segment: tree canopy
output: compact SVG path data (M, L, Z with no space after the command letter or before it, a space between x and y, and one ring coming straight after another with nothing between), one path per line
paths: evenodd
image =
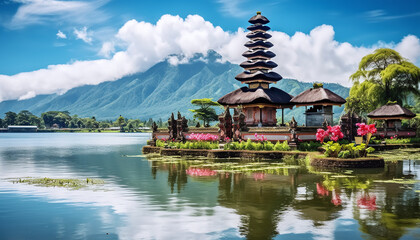
M220 104L214 101L213 102L211 98L205 98L201 99L194 99L190 102L194 105L198 106L200 108L191 110L190 111L194 113L193 118L194 116L194 119L202 120L203 122L203 126L206 126L206 122L208 125L210 121L214 121L218 120L218 116L214 108L213 107L217 106L221 106Z
M349 77L353 83L353 87L351 88L349 97L347 98L346 109L363 115L385 104L389 101L396 101L402 105L407 102L407 97L411 95L418 97L420 94L419 88L420 76L420 68L405 59L395 50L385 48L381 48L374 51L374 52L363 57L356 72Z

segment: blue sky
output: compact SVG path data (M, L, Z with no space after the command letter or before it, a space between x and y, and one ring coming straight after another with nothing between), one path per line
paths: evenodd
M412 45L417 47L416 42L420 36L420 1L412 0L386 0L378 1L370 0L338 1L324 0L320 1L306 0L254 1L220 0L198 1L179 1L92 0L66 1L52 0L2 0L0 4L0 50L2 58L0 58L0 76L12 76L22 72L29 72L47 68L49 65L70 64L75 62L110 58L115 52L126 50L124 44L114 44L119 41L110 41L129 20L134 19L138 22L144 21L154 25L165 13L185 19L188 15L198 15L215 26L220 26L224 31L233 35L238 32L238 28L245 28L249 25L247 21L256 11L260 11L271 20L270 27L274 30L293 37L298 31L308 35L319 26L330 26L332 31L332 40L340 44L348 43L354 48L363 47L367 49L373 49L378 46L395 47L407 36L412 36L411 44L405 44L406 48ZM105 54L101 50L107 42L112 50ZM420 61L415 54L412 58L417 65ZM307 76L305 80L314 80ZM291 68L282 71L292 71ZM6 97L0 96L0 101Z

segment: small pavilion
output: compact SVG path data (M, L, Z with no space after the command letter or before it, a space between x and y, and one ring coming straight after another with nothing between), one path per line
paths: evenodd
M385 127L388 128L401 128L401 120L404 119L411 119L415 117L417 115L412 112L406 108L403 107L396 103L389 103L385 105L369 113L368 112L368 117L373 120L385 120Z
M249 49L241 55L248 59L239 65L246 70L235 77L235 79L248 86L243 87L227 94L219 99L218 102L225 107L237 108L240 107L245 115L245 121L247 126L276 126L277 122L276 115L276 109L292 108L294 106L290 102L293 96L275 87L270 87L270 84L281 80L283 78L277 73L270 71L278 65L269 59L276 56L273 52L268 50L273 44L266 40L272 37L267 32L271 28L265 25L270 22L266 17L262 16L260 11L253 17L249 21L252 25L247 28L250 32L245 36L251 40L244 44ZM282 114L282 124L284 124L283 116Z
M333 105L340 106L347 101L341 97L328 89L323 88L323 84L319 83L314 83L313 87L307 90L292 98L290 102L298 107L305 106L306 126L321 126L325 120L330 124L328 125L333 125ZM311 106L308 110L307 106Z

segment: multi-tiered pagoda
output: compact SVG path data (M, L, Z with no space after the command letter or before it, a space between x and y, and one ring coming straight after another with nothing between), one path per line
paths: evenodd
M273 52L268 50L274 45L267 40L272 36L267 32L271 28L265 25L270 22L266 17L262 16L260 12L257 12L257 15L253 16L249 21L252 25L247 28L250 32L246 36L251 40L244 44L250 49L242 54L248 60L239 65L246 70L235 77L235 79L248 86L243 87L227 94L218 100L221 105L234 108L241 107L246 117L245 121L248 126L275 126L277 122L276 117L276 109L292 108L293 104L289 101L294 97L276 87L270 87L270 84L281 80L283 78L277 72L270 71L278 65L269 59L276 56Z

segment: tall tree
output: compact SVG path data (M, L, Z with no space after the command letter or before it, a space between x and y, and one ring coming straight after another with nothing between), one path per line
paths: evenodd
M27 110L23 110L17 114L17 125L31 125L31 117L34 116L32 113Z
M362 58L357 71L349 77L354 84L350 91L350 95L346 104L346 109L361 113L366 113L371 111L380 106L385 104L389 101L396 101L400 104L407 102L407 97L410 93L418 97L420 94L419 88L420 76L420 68L403 58L397 51L391 49L384 48L378 49Z
M17 114L13 112L10 111L4 114L7 116L5 116L4 121L4 125L8 126L9 125L16 125L17 123Z
M215 110L213 107L217 106L221 106L220 104L214 101L213 102L211 98L205 98L201 99L194 99L190 102L194 105L199 107L198 109L190 110L190 111L194 113L193 117L196 119L202 120L203 122L203 126L210 123L210 121L214 121L218 120L218 115L217 115Z

